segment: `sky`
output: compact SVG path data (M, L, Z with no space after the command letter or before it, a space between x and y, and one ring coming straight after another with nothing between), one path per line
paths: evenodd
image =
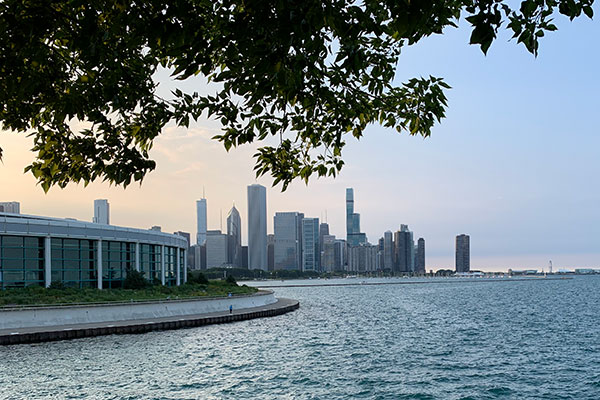
M600 58L597 40L600 33L598 22L581 18L573 22L557 17L558 32L545 35L537 59L502 32L485 57L477 47L468 45L470 31L463 22L458 29L447 29L442 36L430 37L403 51L397 71L397 84L415 76L440 76L451 85L447 118L434 128L430 138L413 137L377 126L370 126L360 141L350 138L343 154L346 165L337 178L315 179L307 185L296 181L283 194L267 175L257 180L253 171L255 144L227 151L210 138L221 131L218 122L201 119L187 130L168 126L156 141L150 155L157 161L157 169L148 175L141 186L134 184L125 189L100 182L52 189L46 195L32 176L22 171L33 159L31 139L22 134L0 131L0 145L4 150L4 161L0 166L0 201L20 201L21 213L92 220L95 198L107 198L111 206L111 224L143 228L159 225L167 232L188 231L195 237L195 201L205 193L208 206L208 229L224 229L227 213L234 203L242 215L242 242L247 241L247 184L259 183L267 187L267 231L272 234L275 211L299 211L309 216L328 220L331 233L345 239L345 188L354 187L355 211L361 214L361 229L374 244L387 230L398 230L401 224L408 224L416 238L425 237L427 269L454 268L454 236L463 233L471 235L471 269L490 270L546 268L551 259L555 268L600 267L600 139L598 125L600 82ZM157 76L164 91L174 86L164 71ZM188 84L193 90L203 90L201 81Z

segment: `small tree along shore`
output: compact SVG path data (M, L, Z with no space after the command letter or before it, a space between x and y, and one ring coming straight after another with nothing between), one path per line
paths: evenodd
M470 42L486 53L502 28L506 28L514 40L535 55L545 34L556 30L558 18L593 17L593 0L447 0L413 1L389 0L359 2L348 0L261 1L257 0L146 0L131 2L119 0L90 1L82 0L3 0L0 5L0 126L5 129L33 135L36 159L28 168L46 192L53 185L64 187L71 182L88 183L97 179L124 186L141 179L156 167L148 152L166 124L184 127L201 118L211 118L219 122L223 131L214 137L227 149L259 141L255 159L256 175L271 174L274 185L281 183L283 190L295 179L309 180L310 176L336 176L343 166L342 152L348 138L360 138L369 124L377 124L412 135L429 136L433 126L445 117L449 85L438 77L419 77L400 84L393 82L402 50L465 20L471 29ZM170 72L176 87L169 96L158 96L157 73L162 68Z

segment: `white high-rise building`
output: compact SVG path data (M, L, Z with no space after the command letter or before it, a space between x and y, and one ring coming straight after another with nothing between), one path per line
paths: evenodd
M248 185L247 191L248 205L248 269L257 269L268 270L267 249L267 223L266 188L258 184Z
M20 203L18 202L0 202L0 212L19 214L20 214Z
M107 199L95 199L94 202L94 213L93 222L95 223L109 225L110 223L110 207Z
M207 202L205 198L196 201L197 215L197 245L204 245L206 241L207 233Z

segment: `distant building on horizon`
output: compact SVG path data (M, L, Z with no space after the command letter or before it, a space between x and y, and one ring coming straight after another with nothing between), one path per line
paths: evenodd
M19 214L20 214L20 203L18 202L13 201L11 202L0 202L0 212Z
M206 269L220 267L228 264L228 237L219 230L207 230L205 246L206 248Z
M268 271L272 271L275 269L274 264L274 257L275 239L275 235L273 234L268 234L267 237L267 257Z
M188 243L188 249L191 245L191 237L190 233L181 231L177 231L173 234L183 237L186 238L186 239Z
M394 271L394 249L393 234L391 231L387 231L384 233L383 250L383 269L386 269L390 271Z
M302 270L302 221L304 217L304 213L294 212L277 212L274 217L274 270Z
M241 238L242 240L241 231L241 217L234 204L229 212L227 218L228 253L228 263L236 267L241 267Z
M423 238L419 238L417 243L417 247L415 263L415 273L420 274L425 274L426 271L425 266L425 241Z
M94 202L94 213L93 222L95 223L109 225L110 223L110 207L107 199L95 199Z
M455 265L455 269L457 273L464 272L470 272L470 236L465 234L461 234L456 237L456 242Z
M414 268L414 247L413 234L409 229L407 225L401 225L401 229L394 234L394 242L395 272L406 274L413 272Z
M247 187L248 209L248 269L255 269L268 270L267 247L267 221L266 188L258 184L252 184Z
M197 223L197 234L196 243L199 245L204 245L206 241L207 233L207 201L205 197L201 199L196 201Z
M320 260L319 237L319 218L304 218L302 221L302 271L320 271Z
M361 245L348 248L348 266L347 268L348 272L358 273L367 272L376 272L379 268L378 261L379 245L361 244Z
M324 272L332 272L336 270L335 248L336 238L334 235L321 235L321 258L321 270Z
M366 233L360 233L360 214L354 212L354 195L353 188L346 188L346 219L347 241L348 246L357 246L361 244L367 243Z

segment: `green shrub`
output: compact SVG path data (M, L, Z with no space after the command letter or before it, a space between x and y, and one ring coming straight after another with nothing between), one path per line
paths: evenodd
M227 276L226 281L228 284L237 286L237 282L233 275L232 276L231 274Z
M131 268L129 268L126 273L126 277L123 283L124 289L143 289L147 287L149 283L144 277L144 273Z

